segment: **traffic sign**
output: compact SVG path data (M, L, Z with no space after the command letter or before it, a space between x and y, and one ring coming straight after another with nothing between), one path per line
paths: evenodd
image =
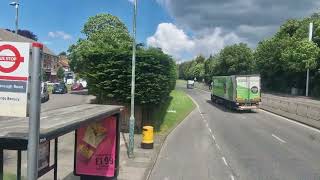
M0 116L1 116L27 117L27 104L28 84L29 70L30 48L31 47L30 43L8 42L0 42Z

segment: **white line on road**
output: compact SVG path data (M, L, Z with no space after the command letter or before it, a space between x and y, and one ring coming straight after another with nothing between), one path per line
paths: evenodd
M212 137L214 141L216 141L215 137L212 133Z
M235 179L233 175L230 175L231 180L235 180Z
M221 150L221 149L219 145L217 143L216 146L219 150L220 152Z
M271 135L278 140L283 143L285 143L287 142L277 136L273 134Z
M212 132L211 128L208 128L210 133L212 133Z
M222 159L225 165L228 166L228 164L225 158L226 157L222 157Z

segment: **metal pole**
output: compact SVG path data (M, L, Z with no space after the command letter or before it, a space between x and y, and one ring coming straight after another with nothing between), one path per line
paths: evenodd
M16 0L16 6L15 4L16 12L16 18L15 22L16 26L16 32L15 32L17 36L18 34L18 25L19 11L19 7L20 3L19 5L19 0Z
M41 73L40 69L41 61L41 56L42 44L38 43L32 43L32 57L31 66L30 99L29 122L29 127L28 150L28 159L27 174L28 180L36 180L38 177L38 162L39 150L38 152L39 144L39 140L40 118L40 110L41 106L40 101L40 95L41 81L40 83Z
M134 129L135 123L134 110L135 100L134 102L135 90L135 74L136 48L136 23L137 5L137 0L134 0L134 6L133 25L133 45L132 64L132 73L131 92L131 113L129 125L129 141L128 154L129 158L133 158L134 156L134 152L133 154L134 148Z
M0 148L0 180L3 180L4 178L3 163L4 165L4 153L3 149Z
M309 94L309 73L310 71L308 66L307 72L306 87L306 96L310 95ZM312 40L313 27L313 23L311 22L309 25L309 42L313 41Z
M21 180L21 150L18 150L17 153L17 180Z

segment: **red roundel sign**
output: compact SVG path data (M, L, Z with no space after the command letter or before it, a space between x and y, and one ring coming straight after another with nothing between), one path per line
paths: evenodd
M0 71L4 73L10 73L15 71L19 67L20 63L24 62L24 57L21 57L20 53L17 48L11 45L7 44L0 46L0 52L6 50L12 51L11 52L15 55L11 56L1 56L0 54L0 67ZM1 63L2 62L12 62L12 66L6 67L3 66L3 63Z

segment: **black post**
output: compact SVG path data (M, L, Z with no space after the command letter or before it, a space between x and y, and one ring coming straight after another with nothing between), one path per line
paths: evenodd
M57 180L57 172L58 168L57 170L58 166L58 138L55 139L54 155L54 180Z
M17 153L17 180L21 180L21 150L18 150Z
M3 153L3 149L0 149L0 180L3 180L4 178L3 167L4 159L3 156L4 158Z

